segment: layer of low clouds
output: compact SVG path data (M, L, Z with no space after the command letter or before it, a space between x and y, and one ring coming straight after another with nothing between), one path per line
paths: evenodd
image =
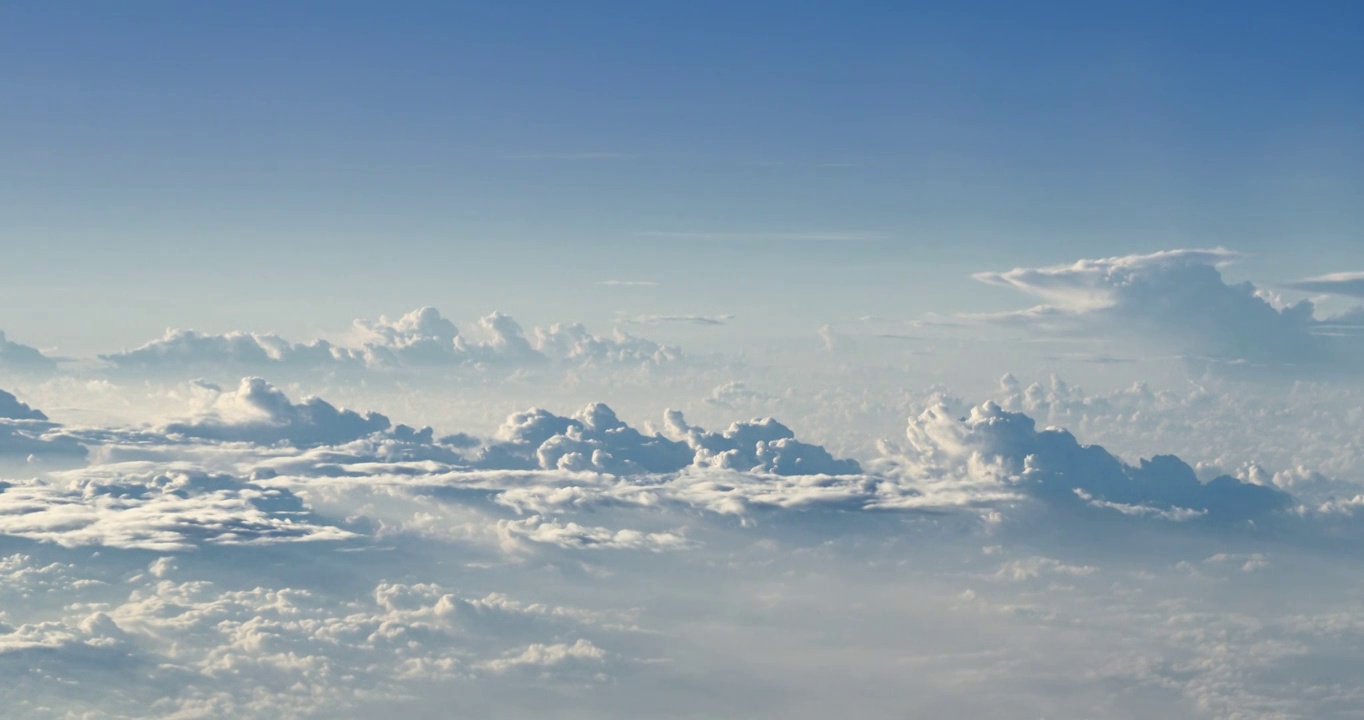
M1349 589L1358 575L1349 554L1364 505L1348 483L1294 467L1213 473L1169 455L1127 461L1081 433L1043 426L1057 417L1104 428L1103 419L1193 412L1199 401L1139 392L1094 396L1061 382L1001 381L996 402L967 403L945 392L917 409L874 457L842 458L771 417L738 420L708 431L672 410L636 427L599 402L570 413L519 410L485 438L464 428L414 429L380 413L289 394L258 377L225 389L201 381L184 390L184 418L137 427L64 427L18 396L0 396L7 422L91 446L88 463L6 479L0 497L0 667L8 676L0 701L26 716L275 717L477 717L501 711L611 717L724 715L817 718L854 706L866 717L897 717L907 709L996 716L1346 717L1362 698L1348 678L1363 667ZM714 388L714 414L759 404L783 409L805 395L764 393L736 380ZM1311 577L1311 602L1292 596ZM1342 668L1333 674L1316 667L1324 657Z

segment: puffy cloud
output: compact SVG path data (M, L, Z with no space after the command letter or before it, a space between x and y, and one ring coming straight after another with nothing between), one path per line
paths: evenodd
M695 453L694 464L725 469L766 472L781 475L832 475L857 474L862 471L856 460L835 458L823 447L798 441L791 429L770 417L744 422L737 422L721 433L710 432L687 424L681 412L671 411L664 416L668 428L675 436L680 436Z
M681 360L683 355L680 349L633 336L616 328L610 337L592 335L582 324L554 324L544 328L536 328L533 332L534 347L545 355L576 364L664 364Z
M319 369L343 371L364 368L498 367L525 368L560 362L571 366L597 364L659 364L681 359L681 351L617 331L609 336L595 336L579 324L555 324L526 333L512 317L495 312L480 318L472 334L464 334L434 308L422 307L393 320L355 320L346 343L336 344L320 339L298 344L275 335L240 332L204 334L189 330L169 330L165 336L134 349L100 356L102 360L122 370L147 370L172 368L203 369L225 366L231 369L309 370Z
M631 529L613 530L602 527L586 527L573 522L561 523L537 515L518 520L503 520L498 522L498 530L505 543L514 546L521 541L551 545L574 549L615 549L660 551L685 548L688 544L682 534L669 532L649 533Z
M48 357L37 349L8 339L3 331L0 331L0 367L15 370L50 370L56 366L56 361Z
M1202 518L1218 522L1240 522L1265 517L1290 508L1292 498L1274 487L1245 483L1226 474L1202 483L1193 468L1175 456L1159 455L1130 466L1098 445L1081 445L1069 431L1057 428L1037 429L1035 421L1025 414L1007 411L991 401L971 409L967 416L957 419L942 405L932 407L910 422L906 435L909 445L903 460L920 476L987 477L1000 491L1013 490L1057 507L1087 507L1129 515L1178 520ZM906 474L892 465L888 472Z
M1321 293L1364 298L1364 272L1338 272L1299 280L1287 283L1283 286L1288 288L1308 292Z
M88 545L167 551L188 549L203 544L252 544L293 541L340 540L353 536L350 532L314 520L301 500L287 490L265 487L228 476L192 471L150 472L123 472L114 465L112 470L75 472L54 480L11 483L0 489L0 534L54 543L68 547Z
M861 471L856 461L834 459L824 448L798 441L790 429L771 418L735 423L721 434L688 425L680 412L670 411L664 416L671 438L658 434L646 435L622 422L610 407L596 402L568 418L538 408L511 415L497 433L497 442L484 449L477 463L479 467L505 469L552 469L603 472L616 474L673 473L689 467L726 469L787 475L856 474Z
M162 429L168 434L222 441L248 442L267 445L282 441L301 447L320 445L337 445L390 429L392 424L386 416L372 412L362 415L351 410L339 409L319 398L311 397L295 404L282 392L261 378L244 378L236 391L219 393L205 412L195 419L168 424Z
M170 367L193 369L222 365L238 368L266 367L270 366L304 368L351 364L357 361L352 352L322 340L304 344L294 343L275 335L240 332L221 334L205 334L190 330L170 329L163 337L133 349L111 354L103 354L98 357L120 369L155 370Z
M1047 303L1026 310L976 317L988 322L1063 333L1128 335L1147 343L1164 342L1179 353L1226 362L1326 367L1357 354L1359 347L1356 337L1325 332L1324 322L1314 317L1314 305L1306 300L1287 306L1249 283L1227 285L1218 269L1234 260L1236 254L1221 248L1208 250L1171 250L1148 254L1079 261L1070 265L975 274L978 281L1017 290L1040 298Z

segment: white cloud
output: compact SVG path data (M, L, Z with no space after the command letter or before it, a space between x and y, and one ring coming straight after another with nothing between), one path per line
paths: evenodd
M321 339L295 344L276 335L239 332L214 335L187 330L169 330L164 337L129 351L100 355L100 359L120 370L180 370L188 372L224 368L235 371L295 371L320 370L348 372L364 369L428 368L475 369L501 368L509 370L554 365L577 366L597 364L660 364L681 359L681 351L617 331L609 336L593 335L580 324L556 324L531 330L529 337L512 317L494 312L479 319L472 333L461 333L456 326L432 307L423 307L395 319L355 320L345 342L337 344Z
M1228 285L1218 269L1235 260L1236 254L1220 248L1208 250L1171 250L1149 254L1080 261L1070 265L975 274L980 282L1018 290L1042 299L1046 304L1019 311L973 316L975 320L1002 325L1018 325L1037 331L1089 336L1120 336L1140 343L1147 354L1171 352L1218 361L1280 366L1337 367L1357 361L1361 349L1355 334L1328 333L1327 323L1314 317L1314 305L1306 300L1288 306L1249 283Z
M362 415L351 410L339 409L319 398L308 398L296 404L262 378L244 378L236 391L218 393L206 410L194 419L167 424L162 430L169 434L225 441L236 441L268 444L283 441L299 446L322 445L337 445L390 429L391 423L387 417L373 412Z
M1338 272L1285 283L1284 287L1301 291L1364 298L1364 272Z

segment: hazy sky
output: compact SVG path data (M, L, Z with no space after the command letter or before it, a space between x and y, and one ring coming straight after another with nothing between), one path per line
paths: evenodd
M388 2L9 1L0 1L0 709L6 719L323 720L828 718L1359 720L1364 686L1364 4L1341 2Z
M1364 154L1361 13L1353 3L886 3L174 3L17 3L0 7L0 239L0 327L34 345L87 353L138 344L169 326L313 333L366 317L434 304L461 318L499 309L528 321L579 320L602 324L621 314L733 314L746 335L811 335L817 327L869 315L912 320L928 312L1004 310L1018 305L1011 292L970 282L970 273L1184 247L1226 246L1245 255L1227 274L1263 285L1364 266L1361 219ZM652 281L658 286L601 286L603 280Z

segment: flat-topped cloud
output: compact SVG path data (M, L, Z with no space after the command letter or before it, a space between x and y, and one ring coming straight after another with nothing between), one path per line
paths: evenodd
M1341 333L1332 320L1315 317L1315 305L1306 300L1287 305L1250 283L1227 284L1220 271L1238 256L1225 248L1170 250L1147 254L1078 261L1073 264L977 273L975 280L1016 290L1041 299L1044 304L1022 310L971 316L976 322L1023 327L1035 332L1076 336L1120 337L1142 344L1148 352L1171 352L1220 362L1304 369L1346 369L1364 358L1364 346L1358 333Z

